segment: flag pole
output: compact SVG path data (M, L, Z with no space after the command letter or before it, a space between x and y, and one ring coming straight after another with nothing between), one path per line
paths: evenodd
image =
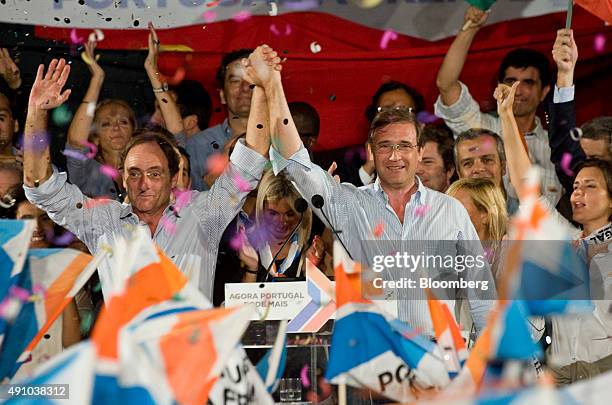
M338 392L338 404L341 405L345 405L347 404L347 400L346 381L344 375L340 375L339 377Z
M573 6L573 0L568 0L567 10L566 19L566 23L565 27L566 29L570 29L571 27L572 18Z

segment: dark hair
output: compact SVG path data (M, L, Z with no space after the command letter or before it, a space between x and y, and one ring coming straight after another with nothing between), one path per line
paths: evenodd
M589 121L581 127L582 133L581 137L583 138L597 140L605 140L612 149L612 138L612 116L605 116L601 117L597 117Z
M228 65L235 61L243 58L247 58L253 51L253 49L245 48L241 48L243 49L234 50L230 52L223 55L221 59L221 63L216 73L216 78L217 84L219 89L224 89L225 75Z
M198 121L198 125L201 130L205 129L208 127L212 111L212 101L210 95L199 81L193 80L183 80L181 83L170 88L177 94L177 104L179 108L181 117L186 117L190 115L196 115Z
M489 136L495 139L496 143L496 149L498 153L502 165L505 165L506 157L504 148L503 139L496 133L490 130L481 128L472 128L468 130L461 133L456 137L453 150L453 154L456 166L457 172L459 172L458 149L458 145L462 142L466 140L473 140L479 137L484 135Z
M311 122L313 126L313 136L318 136L320 128L320 117L316 109L311 105L305 102L301 101L295 101L288 104L289 109L292 116L300 115L303 116Z
M424 98L422 94L412 87L397 81L390 81L381 85L372 96L370 104L366 109L365 114L368 122L372 122L378 111L377 109L379 100L384 93L390 92L398 89L406 92L413 100L415 104L413 112L416 114L424 110Z
M498 72L498 82L503 83L505 76L505 72L508 67L522 68L533 67L538 70L541 82L543 87L548 86L551 80L551 72L549 60L543 53L529 48L518 48L507 53L500 65Z
M374 137L379 130L396 123L409 123L413 124L416 130L417 145L420 149L423 146L421 132L421 126L417 121L415 113L408 108L395 108L391 109L384 109L377 113L370 125L368 141L371 145Z
M444 163L445 170L448 171L455 168L454 155L453 151L454 145L453 136L451 132L443 127L432 125L427 125L423 128L421 136L423 146L428 142L433 142L437 144L437 149Z
M145 130L133 136L128 143L122 155L121 164L121 169L124 169L124 162L130 150L137 145L148 143L155 143L160 147L168 162L168 167L171 177L177 174L179 170L180 157L177 153L177 146L174 141L163 134L162 133L149 130Z
M9 97L9 95L4 93L0 90L0 98L5 98L7 102L9 110L10 113L13 118L15 117L16 106L16 102L13 97Z

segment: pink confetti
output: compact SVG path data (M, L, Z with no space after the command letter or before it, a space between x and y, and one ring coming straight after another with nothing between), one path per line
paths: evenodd
M275 36L279 36L280 35L280 31L279 33L278 29L275 24L271 24L270 26L270 30Z
M89 148L89 152L88 152L84 155L89 159L93 159L97 154L97 145L93 143L86 141L82 143L83 145L88 147Z
M65 149L67 150L62 151L62 154L68 157L70 157L80 161L85 161L89 159L84 155L81 153L77 151L71 150Z
M243 22L247 20L251 17L251 13L245 10L239 12L232 17L233 20L237 22Z
M561 167L565 174L571 177L575 176L574 172L571 170L570 165L572 160L572 156L569 152L565 152L562 157L560 164Z
M246 192L251 190L252 188L249 183L240 176L241 175L236 174L233 178L234 183L241 193L242 192Z
M38 283L33 286L32 291L35 294L45 296L46 294L46 290L44 286L42 284Z
M11 286L9 290L9 295L14 297L22 301L26 301L29 297L30 295L29 291L23 288L16 286Z
M114 180L118 179L120 176L118 170L111 166L107 165L101 165L100 170L100 172L104 175L113 179Z
M209 23L214 21L216 17L216 13L212 11L207 11L203 14L203 18L206 23ZM209 6L211 5L206 5Z
M227 156L220 154L213 154L208 158L207 162L207 166L208 172L212 174L217 176L222 174L227 166L229 162Z
M167 217L162 217L160 221L160 226L166 230L170 235L174 235L176 232L176 225Z
M430 210L430 207L426 205L422 205L415 207L414 214L416 217L420 217L422 216Z
M308 377L308 371L309 367L308 364L305 364L301 370L300 373L300 379L302 383L302 384L305 388L309 388L310 386L310 381Z
M190 203L192 198L192 194L190 190L182 191L184 190L175 189L174 192L176 200L174 205L175 209L180 210L186 206Z
M430 124L435 122L439 119L436 115L431 113L427 111L421 111L417 113L417 118L418 122L426 124Z
M86 200L84 204L84 208L88 208L86 209L92 208L97 206L101 206L107 204L111 201L108 197L98 197L91 199L91 198Z
M380 43L379 45L381 49L385 50L387 48L389 41L393 40L397 40L398 36L396 32L390 30L386 30L383 34L381 38Z
M84 39L84 37L79 37L77 34L77 30L73 28L70 33L70 37L72 44L79 44L83 43Z
M70 244L75 238L75 236L70 232L66 231L61 235L57 237L52 240L53 245L58 246L66 246Z
M603 53L605 49L606 41L604 34L597 34L594 38L594 42L593 46L595 51L598 53Z
M381 222L377 224L372 231L373 235L377 238L380 238L382 235L384 231L384 223Z
M215 0L211 2L205 5L208 7L213 7L219 4L221 0Z

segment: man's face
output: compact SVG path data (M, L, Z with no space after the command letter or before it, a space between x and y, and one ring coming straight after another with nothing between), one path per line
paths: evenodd
M156 215L161 213L169 204L170 200L171 190L176 184L177 176L170 177L168 162L161 148L154 141L134 146L129 152L124 163L124 185L128 192L129 199L136 214Z
M612 160L612 152L610 152L610 146L608 142L604 139L591 139L581 138L580 143L581 147L588 158L597 158L605 160L610 161Z
M303 114L299 113L291 115L293 119L302 142L307 150L309 150L313 147L317 140L318 134L315 134L315 126L310 118Z
M53 221L48 217L47 213L32 204L28 201L24 201L18 205L16 213L16 219L26 220L27 219L31 219L36 221L36 226L32 235L30 243L30 248L46 248L50 247L51 241L50 239L53 235Z
M403 189L412 187L415 178L415 174L419 157L419 152L417 146L417 137L415 125L411 123L395 123L378 130L373 138L371 147L373 155L375 168L382 185L388 187L396 189ZM398 144L402 146L407 150L403 151L397 148L391 149L391 151L384 151L383 148Z
M8 191L12 189L22 181L23 176L16 170L0 169L0 198L2 198Z
M190 169L189 162L187 158L181 154L180 156L182 169L182 179L181 184L177 183L177 187L180 189L189 190L191 189L191 184Z
M252 91L247 81L243 80L244 68L239 59L230 63L226 68L224 82L224 87L220 94L222 103L227 105L230 120L236 116L242 118L248 118L250 110Z
M18 122L13 118L11 110L9 101L4 95L0 94L0 151L9 146L9 148L12 143L14 135L18 130Z
M502 188L502 177L505 172L505 164L500 159L497 149L496 140L492 137L488 135L482 135L474 139L461 141L457 147L457 163L459 171L459 178L487 178L492 180Z
M516 93L513 106L513 112L516 117L522 117L536 112L538 106L545 98L549 90L549 86L542 87L542 82L538 70L533 67L522 68L508 67L505 72L503 83L511 86L515 81L520 80Z
M402 89L396 89L382 94L379 98L377 107L405 107L414 109L416 106L414 99L407 93Z
M432 141L426 142L422 150L422 156L421 160L418 164L416 174L425 186L444 193L450 185L450 179L454 173L453 169L446 171L444 166L444 162L439 152L437 143Z

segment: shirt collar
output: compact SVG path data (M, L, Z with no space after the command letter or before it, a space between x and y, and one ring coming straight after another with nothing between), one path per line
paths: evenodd
M120 216L120 220L122 220L132 216L139 221L138 216L133 212L133 208L131 204L127 204L123 203L121 209ZM179 214L172 204L169 204L163 212L162 217L173 217L180 218Z
M535 136L543 132L544 130L544 128L542 127L540 118L537 115L535 118L535 124L536 124L533 130L525 133L525 136Z
M415 200L417 205L422 205L424 200L427 196L427 187L425 187L417 176L415 176L415 181L417 185L417 190L412 196L410 200L411 201ZM387 205L389 200L387 195L380 183L380 179L378 176L372 186L372 189L375 195L380 196Z

